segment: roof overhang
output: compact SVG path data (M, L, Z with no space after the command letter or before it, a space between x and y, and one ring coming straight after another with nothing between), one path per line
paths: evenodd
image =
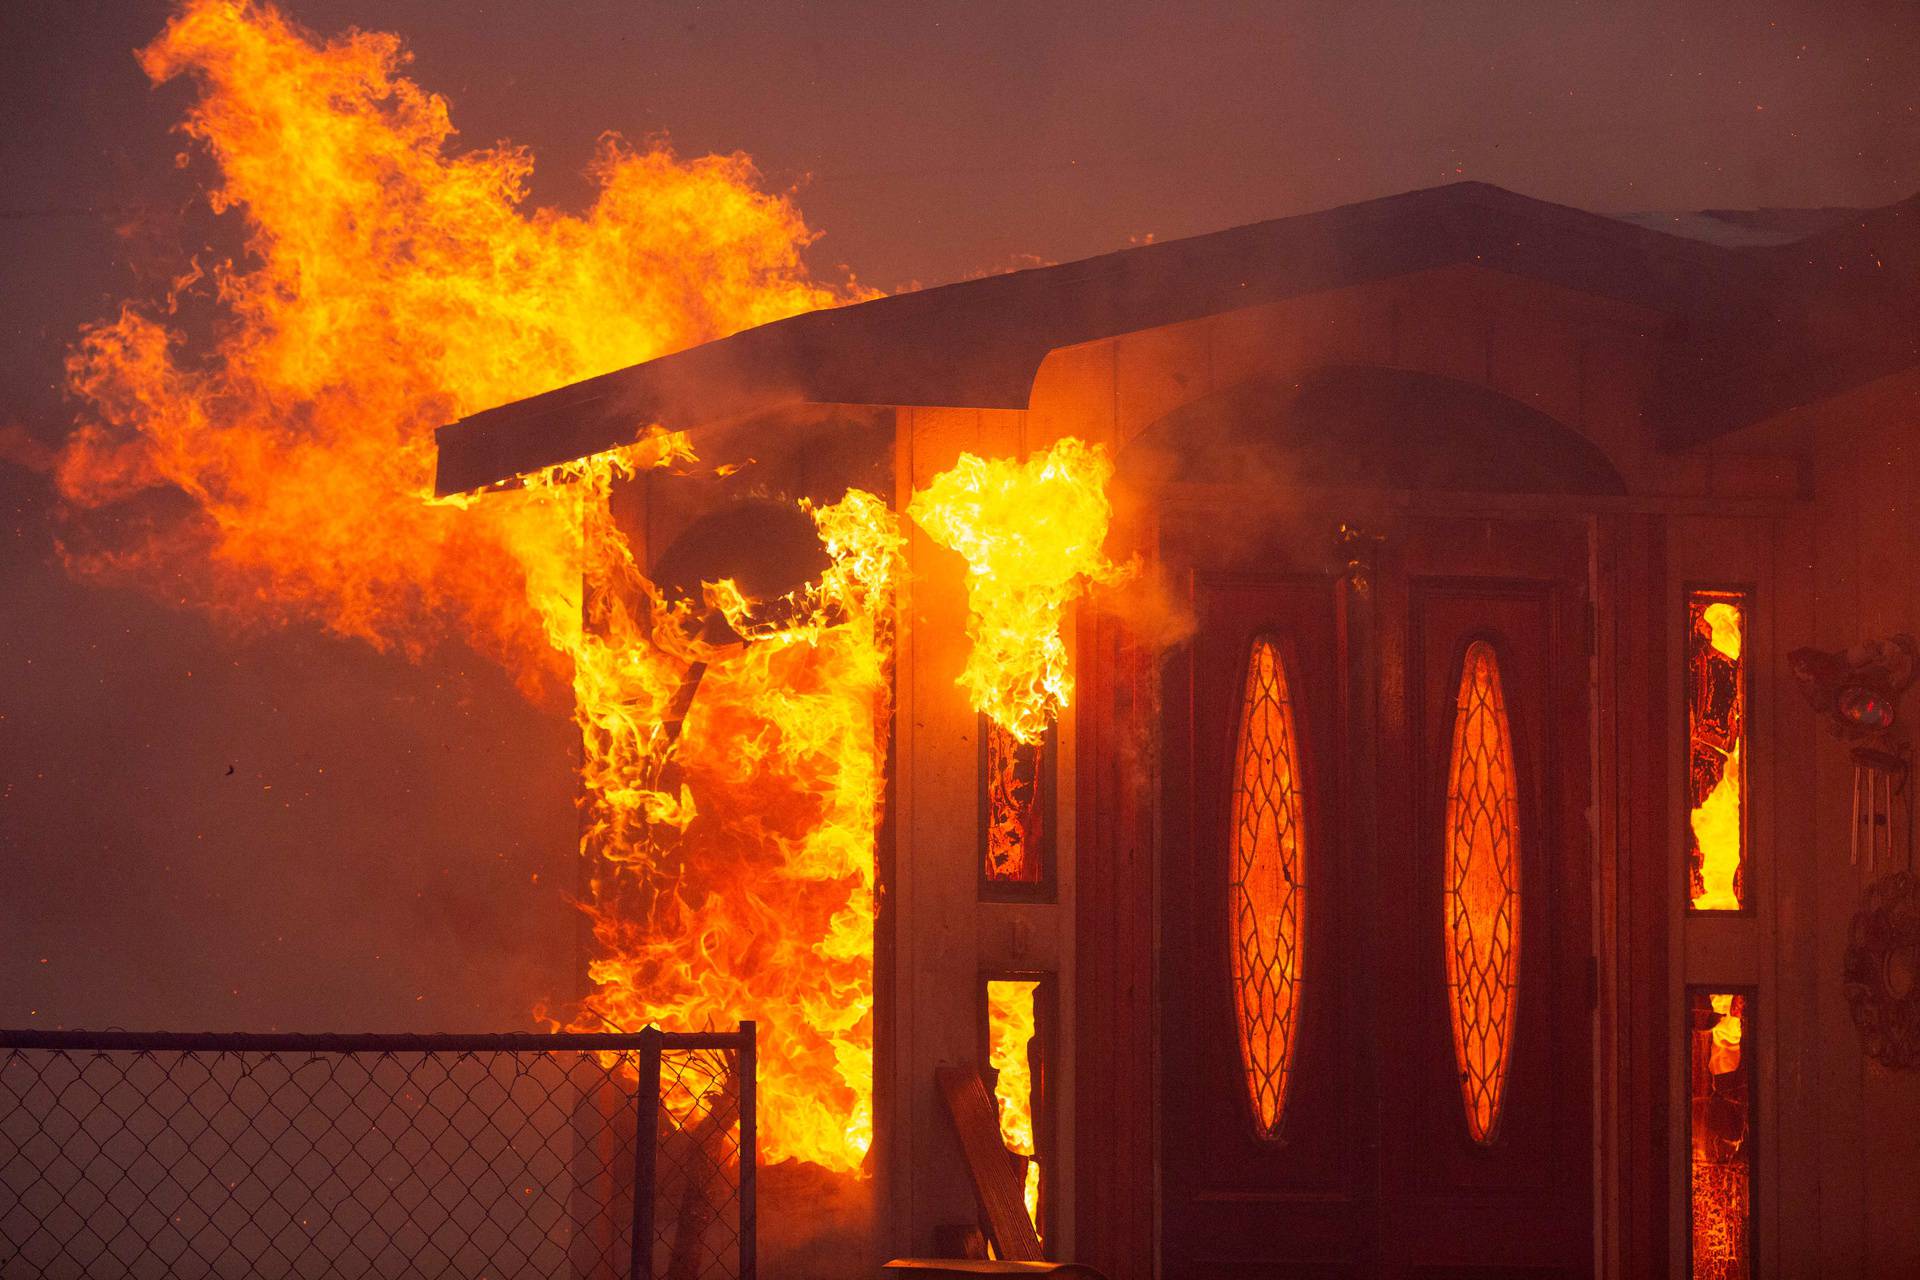
M1731 429L1866 368L1916 359L1913 326L1861 328L1857 282L1868 283L1888 233L1910 234L1916 215L1906 203L1863 215L1863 226L1778 248L1734 250L1472 183L1461 183L1048 267L1016 272L792 317L470 416L438 430L440 494L472 490L629 443L651 424L684 430L793 403L1024 408L1040 363L1058 348L1291 298L1457 264L1474 264L1636 304L1673 318L1656 418L1664 443L1682 446Z

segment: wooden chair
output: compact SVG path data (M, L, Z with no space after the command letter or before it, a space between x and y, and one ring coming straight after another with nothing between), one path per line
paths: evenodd
M972 1182L981 1218L998 1258L902 1258L888 1262L882 1271L892 1280L967 1280L980 1277L1049 1276L1105 1280L1096 1269L1079 1264L1046 1261L1025 1204L1020 1160L1003 1145L995 1105L977 1068L940 1067L935 1076Z

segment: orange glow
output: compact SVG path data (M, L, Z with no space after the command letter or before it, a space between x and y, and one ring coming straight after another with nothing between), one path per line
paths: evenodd
M1035 743L1021 743L994 720L985 719L985 766L986 778L985 829L986 845L984 875L989 882L1017 885L1040 885L1046 881L1046 815L1042 810L1042 771L1052 764L1044 756L1052 744L1044 737Z
M1746 679L1743 657L1744 597L1722 592L1694 592L1689 596L1688 717L1690 812L1690 901L1693 909L1702 911L1739 910L1744 904L1745 876L1743 862L1745 822L1743 749Z
M1742 1049L1746 997L1689 990L1689 1057L1691 1204L1691 1273L1695 1280L1742 1280L1751 1275L1751 1189L1752 1167L1750 1095L1751 1077Z
M597 989L577 1026L724 1026L753 1015L781 1029L761 1047L760 1089L769 1159L797 1156L843 1172L858 1168L871 1141L874 849L881 807L891 654L891 593L901 540L893 514L874 495L852 490L842 502L813 512L832 563L788 625L759 626L737 611L741 599L723 583L709 593L749 641L745 648L716 654L689 644L684 656L710 661L677 742L664 742L661 727L686 668L619 623L610 642L588 645L607 661L584 668L607 681L581 692L592 789L587 847L597 861L591 908L598 955L588 968ZM677 789L660 786L661 756L670 749L682 776Z
M1508 1069L1517 997L1521 904L1518 790L1511 737L1496 654L1491 644L1476 640L1466 651L1456 705L1446 810L1446 868L1447 980L1454 1045L1469 1133L1476 1142L1489 1144L1496 1138Z
M1278 1137L1287 1099L1301 991L1305 906L1305 837L1293 710L1284 665L1274 642L1264 637L1255 641L1250 657L1235 749L1230 841L1230 962L1239 1046L1257 1133L1265 1140Z
M128 305L81 337L68 367L84 417L59 462L56 481L80 532L62 551L75 571L148 587L242 627L304 622L416 658L452 639L502 661L531 697L567 684L583 739L595 987L580 1025L703 1027L756 1017L779 1030L761 1044L763 1152L857 1169L870 1142L873 856L884 752L896 522L877 499L858 493L814 513L833 564L784 630L755 629L745 650L704 650L646 581L607 509L611 485L643 467L692 465L687 439L634 422L635 445L534 477L508 491L433 501L434 427L465 414L852 296L811 281L799 255L812 236L788 200L766 193L743 155L680 159L663 143L603 139L591 171L598 193L580 217L524 205L532 156L507 144L456 153L448 103L399 74L407 58L395 36L358 32L323 41L265 7L228 0L189 0L139 59L155 82L187 76L199 89L185 132L220 169L212 205L246 230L247 256L184 270L165 299ZM676 743L668 715L695 661L709 664ZM189 350L175 311L214 321L206 348ZM111 540L93 538L89 510L109 508ZM739 614L737 592L715 583L711 605Z
M1037 981L991 980L987 983L990 1066L997 1072L995 1095L1003 1142L1011 1152L1027 1157L1024 1188L1026 1207L1038 1234L1040 1223L1041 1167L1036 1157L1035 1082L1031 1056L1036 1030Z
M1072 685L1061 628L1065 609L1094 583L1113 582L1125 573L1101 552L1113 513L1107 490L1114 468L1104 448L1067 436L1047 452L1020 462L966 455L913 496L907 513L933 540L960 553L967 560L970 653L958 683L968 690L974 709L985 713L1021 743L1036 743L1070 698Z

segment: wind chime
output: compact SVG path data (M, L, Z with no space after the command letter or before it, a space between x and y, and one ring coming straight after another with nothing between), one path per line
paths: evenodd
M1803 648L1792 651L1787 659L1805 697L1841 741L1850 743L1853 766L1849 863L1857 866L1864 858L1869 875L1891 865L1895 849L1894 807L1896 795L1903 801L1904 869L1911 871L1913 830L1912 797L1906 785L1910 769L1911 743L1897 716L1900 697L1913 682L1920 653L1913 638L1904 634L1835 652Z
M1920 1070L1920 882L1913 872L1913 794L1909 785L1912 745L1898 715L1900 697L1915 679L1920 653L1913 638L1904 634L1835 653L1802 648L1789 653L1788 662L1807 699L1841 741L1850 743L1853 766L1849 864L1865 863L1870 880L1851 923L1843 986L1866 1054L1888 1067ZM1902 821L1898 841L1894 822L1895 798L1899 797Z

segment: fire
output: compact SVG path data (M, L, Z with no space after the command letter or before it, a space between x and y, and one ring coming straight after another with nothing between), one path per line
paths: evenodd
M967 563L969 656L957 682L989 721L987 872L991 879L1036 878L1040 870L1034 824L1041 755L1047 729L1070 700L1072 688L1062 627L1066 608L1094 585L1118 581L1132 570L1109 560L1101 550L1113 515L1107 488L1114 470L1104 448L1066 436L1045 453L1020 461L965 455L912 496L907 513L934 541L960 553ZM1034 1076L1028 1052L1035 1030L1035 982L992 981L988 984L990 1064L999 1072L996 1094L1003 1140L1010 1150L1026 1157L1026 1206L1038 1229L1041 1173L1034 1156Z
M1718 601L1706 606L1702 611L1702 618L1708 628L1711 646L1731 661L1739 662L1742 652L1742 621L1740 611L1736 606L1724 601Z
M449 104L399 73L407 58L396 36L363 32L322 40L267 7L231 0L188 0L139 59L154 82L189 76L199 89L183 130L219 167L211 204L246 233L246 254L182 272L167 298L134 303L82 335L68 367L84 416L55 473L79 534L111 515L107 542L71 539L64 552L75 571L158 588L242 628L305 622L415 658L455 638L505 663L531 697L565 682L582 735L596 991L582 1015L594 1025L696 1027L756 1016L773 1029L761 1057L764 1153L856 1169L870 1134L873 847L884 762L890 584L899 536L879 501L861 493L813 512L833 565L780 630L751 626L746 647L721 653L689 639L688 608L659 600L608 513L610 486L643 467L692 465L688 441L635 422L636 444L481 497L433 501L433 428L458 416L856 295L812 281L799 257L812 235L788 200L765 192L744 155L681 159L664 144L604 139L592 169L599 193L582 216L524 207L532 156L507 144L455 153ZM738 593L714 583L710 603L745 621ZM206 320L212 337L192 348L174 326Z
M1042 800L1042 773L1049 763L1045 757L1047 742L1021 743L996 721L987 720L985 751L985 879L1010 884L1040 884L1047 871L1042 846L1046 834Z
M1720 1016L1711 1031L1712 1046L1709 1061L1709 1072L1717 1075L1729 1073L1739 1068L1741 1058L1742 1018L1733 1011L1734 996L1728 994L1710 996L1712 1011Z
M603 682L580 693L580 707L599 713L587 731L592 819L586 843L598 866L592 911L599 956L589 968L597 989L579 1026L720 1025L757 1014L776 1029L761 1047L760 1095L767 1122L763 1144L770 1157L797 1156L843 1172L857 1169L871 1142L874 852L883 783L891 651L891 586L902 540L892 513L872 494L852 490L842 502L812 512L832 562L792 623L776 627L752 623L728 583L709 592L733 618L748 644L728 654L689 646L687 658L708 662L675 744L663 729L689 669L626 631L632 619L616 617L616 640L594 648L607 660L582 668ZM659 786L659 763L670 747L685 775L677 788ZM667 1100L690 1112L702 1099L692 1094Z
M1036 1030L1037 981L992 980L988 981L989 1062L997 1074L995 1094L1002 1138L1009 1151L1026 1157L1024 1194L1027 1210L1038 1231L1041 1168L1036 1158L1034 1105L1035 1083L1029 1052Z
M1737 910L1741 905L1733 887L1741 859L1742 810L1740 792L1741 763L1738 744L1726 756L1720 780L1702 803L1690 812L1690 822L1700 853L1700 876L1703 887L1692 897L1692 906L1702 910Z
M1072 687L1061 625L1065 609L1093 584L1114 582L1129 570L1108 560L1101 550L1113 513L1107 490L1114 468L1103 447L1066 436L1046 453L1021 462L963 454L955 465L913 496L907 512L935 541L960 553L967 560L970 653L958 683L969 691L972 704L1023 744L1040 742L1048 723L1069 703Z
M1702 605L1698 594L1692 604L1694 634L1689 659L1693 683L1689 716L1691 760L1697 802L1690 812L1695 882L1691 903L1696 910L1737 910L1742 906L1739 879L1743 854L1744 821L1741 750L1744 734L1743 614L1739 605L1717 598ZM1702 796L1699 786L1706 778L1713 781Z
M1751 1118L1751 1075L1742 1059L1744 998L1733 994L1710 994L1690 992L1690 1055L1689 1059L1692 1273L1715 1280L1738 1280L1751 1274L1751 1216L1752 1150L1748 1140Z

